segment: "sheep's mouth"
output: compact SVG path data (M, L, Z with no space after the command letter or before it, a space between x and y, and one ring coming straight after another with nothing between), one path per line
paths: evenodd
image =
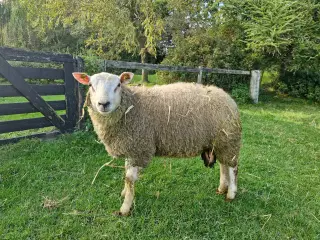
M98 110L98 112L102 115L107 115L113 112L113 110L108 111L104 111Z
M116 111L119 107L115 107L117 108L109 110L104 110L102 111L98 109L98 112L102 115L108 115Z

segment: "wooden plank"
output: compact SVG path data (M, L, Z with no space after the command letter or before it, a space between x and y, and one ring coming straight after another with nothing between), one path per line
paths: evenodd
M17 120L8 121L0 122L0 133L6 133L10 132L21 131L31 129L35 129L52 126L54 125L44 117L40 117L42 118L33 118L29 119ZM64 119L65 117L65 115L64 115L60 117Z
M14 67L21 75L21 76L25 78L42 79L64 79L64 71L61 69L43 68L39 68L21 67Z
M202 68L203 73L204 72L213 73L228 74L232 74L247 75L251 75L251 72L250 71L240 70L223 69L216 68Z
M66 101L66 107L67 105L66 112L66 128L69 130L73 130L73 129L76 125L76 124L78 117L78 87L77 81L75 81L74 76L73 78L72 72L74 72L74 64L72 63L65 63L64 65L65 79L65 87L66 93L65 91Z
M31 52L20 49L10 48L4 47L0 47L0 54L3 55L6 60L11 61L17 61L38 62L42 62L46 63L55 62L61 63L66 62L74 62L73 56L69 54L55 54L51 53L35 52Z
M53 132L43 133L33 134L25 136L13 138L7 139L0 139L0 145L8 144L12 143L16 143L23 139L40 138L42 140L46 140L53 139L57 136L61 134L61 132L57 131L51 131Z
M48 120L61 131L64 131L64 121L61 117L57 115L53 108L48 105L43 99L28 83L24 81L23 77L5 60L1 54L0 55L0 68L1 74L13 84L15 88L23 94L25 98L27 98Z
M117 68L136 69L156 70L172 71L181 72L195 72L195 73L199 72L199 69L198 68L194 68L179 66L169 66L154 64L139 63L133 62L116 61L110 60L105 60L106 67Z
M65 89L64 85L49 84L43 85L37 85L32 84L28 85L31 86L38 94L43 96L50 95L64 95L65 93ZM0 85L0 97L6 97L23 96L18 90L11 85Z
M21 114L24 113L31 113L38 112L38 108L37 110L31 103L27 102L25 103L14 103L4 104L0 104L0 116L3 115ZM60 100L62 101L49 101L47 102L53 109L58 110L63 110L66 108L66 104L64 100Z
M180 72L192 72L197 73L199 72L199 68L186 67L182 66L170 66L154 64L139 63L133 62L127 62L119 61L105 60L105 64L107 67L116 68L136 69L157 70L169 71ZM236 70L225 69L213 68L202 68L203 73L204 72L219 73L232 74L236 74L251 75L250 71Z

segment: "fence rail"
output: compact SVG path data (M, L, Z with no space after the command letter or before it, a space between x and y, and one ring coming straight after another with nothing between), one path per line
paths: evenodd
M32 88L40 95L44 96L49 95L64 95L65 93L65 89L64 85L46 84L42 85L38 85L32 84ZM22 96L20 92L17 89L10 85L0 85L0 97L7 97Z
M261 77L261 72L258 70L247 71L245 70L235 70L229 69L209 68L201 67L196 68L181 66L170 66L154 64L139 63L133 62L116 61L110 60L104 60L104 67L107 68L135 69L154 70L177 72L185 72L198 73L197 83L202 83L202 79L203 73L231 74L246 75L251 75L250 84L250 90L249 94L254 103L258 103L259 94L259 90Z
M25 102L27 103L16 103L0 104L0 116L5 115L19 114L32 113L38 112L38 110L29 102ZM48 101L47 103L55 110L65 110L66 108L66 104L64 100L59 100L61 101Z
M16 70L25 78L45 79L49 79L53 80L58 79L64 79L64 73L63 69L42 68L21 67L12 67ZM1 77L1 73L0 75Z
M12 48L0 47L0 53L6 60L11 61L18 61L31 62L52 63L52 62L59 63L63 63L68 62L73 63L74 59L72 55L66 54L60 54L48 53L36 52L24 51L26 50Z
M233 74L250 75L250 71L238 70L223 69L215 68L201 68L203 67L196 68L181 66L173 66L154 64L139 63L133 62L116 61L110 60L104 60L104 62L105 66L109 67L118 68L137 69L154 70L171 71L180 72L186 72L199 73L200 71L204 72L213 73Z

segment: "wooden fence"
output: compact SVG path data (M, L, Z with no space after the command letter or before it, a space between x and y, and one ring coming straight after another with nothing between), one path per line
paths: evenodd
M24 103L8 103L0 104L0 116L8 115L41 112L44 117L33 118L5 121L0 121L0 134L26 130L51 126L55 126L58 131L47 133L32 134L27 136L8 139L0 139L0 144L16 142L22 138L29 138L33 137L48 138L55 136L60 133L72 132L77 125L82 108L83 98L83 93L77 82L73 79L72 72L77 71L82 72L84 65L82 58L75 58L71 55L65 54L54 54L30 52L22 50L9 48L0 48L0 75L9 81L12 85L0 85L0 98L20 96L24 97L30 102ZM260 80L261 76L260 71L256 70L250 71L210 68L201 67L197 68L178 66L170 66L151 64L146 64L131 62L116 61L104 60L104 68L115 68L136 69L155 70L198 73L197 82L201 84L203 73L234 74L247 75L251 75L250 88L250 95L254 102L258 102ZM62 65L62 68L16 67L12 66L8 61L30 62L43 63L53 63ZM24 79L48 79L52 80L59 79L63 79L63 84L30 84ZM52 101L46 101L41 97L47 95L64 95L66 100ZM66 110L66 114L60 115L55 111Z
M207 68L201 67L195 68L180 66L169 66L154 64L150 64L131 62L104 60L104 68L115 68L134 69L157 70L164 71L181 72L185 72L198 73L197 83L202 83L202 79L203 73L231 74L246 75L251 75L250 86L250 90L249 94L254 103L258 103L259 94L259 90L261 77L261 72L258 70L247 71L243 70L220 69L218 68Z
M80 94L78 84L72 76L72 72L81 70L81 58L74 59L72 55L64 54L52 54L29 52L23 50L7 48L0 48L0 75L9 81L12 85L0 85L0 97L10 97L21 96L26 98L30 102L24 103L14 103L0 104L0 116L6 115L30 113L38 112L42 113L45 117L14 120L0 122L0 134L31 129L40 128L51 126L55 126L59 131L47 133L34 134L22 137L18 137L9 139L0 139L0 144L15 142L23 138L38 137L43 138L47 138L61 133L73 131L79 118L80 108ZM7 61L37 62L38 63L57 63L62 65L63 69L24 67L13 67ZM53 84L30 84L24 80L27 79L63 79L63 85ZM65 95L65 100L57 101L46 101L41 97L46 95ZM66 110L66 113L62 115L57 114L56 110Z

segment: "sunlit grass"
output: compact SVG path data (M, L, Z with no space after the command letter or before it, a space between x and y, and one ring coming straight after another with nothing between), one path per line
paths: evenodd
M113 217L111 213L120 208L122 199L120 195L123 185L123 170L118 168L104 168L92 186L91 182L99 167L111 159L106 153L104 146L98 143L94 134L89 132L79 132L61 137L53 141L26 140L17 144L0 146L0 239L273 239L319 239L320 235L320 132L319 128L320 118L319 106L295 99L263 96L262 101L257 105L240 105L243 127L243 135L239 171L239 191L236 199L230 203L225 202L223 196L216 195L215 191L219 181L219 166L212 169L205 168L199 157L188 159L154 158L152 162L142 173L136 185L136 198L132 215L126 218ZM118 165L123 165L123 159L114 161ZM51 206L47 204L50 199Z

